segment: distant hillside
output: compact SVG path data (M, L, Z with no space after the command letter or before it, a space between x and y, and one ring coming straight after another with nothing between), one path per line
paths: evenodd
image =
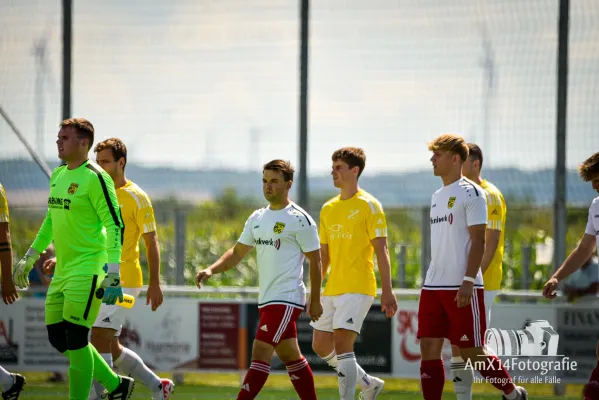
M127 168L127 176L136 182L155 198L170 197L178 197L193 200L200 200L218 195L224 188L233 187L243 196L262 197L260 174L239 171L217 170L182 170L170 168L147 168L137 164L129 164ZM429 170L401 174L387 173L361 177L361 186L377 197L386 206L416 206L428 204L431 195L440 185L439 179L433 176ZM532 203L536 205L552 205L554 191L553 170L526 171L510 168L508 169L485 170L485 176L502 190L504 196L512 201ZM27 160L0 160L0 181L18 202L43 202L47 188L47 179L36 164ZM596 194L589 185L581 181L575 171L569 171L567 179L567 200L570 205L587 206ZM329 175L318 175L309 178L309 188L311 196L324 196L335 192Z

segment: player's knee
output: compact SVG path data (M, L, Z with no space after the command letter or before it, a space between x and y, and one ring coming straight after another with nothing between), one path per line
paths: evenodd
M426 360L439 359L441 358L442 348L443 347L444 339L434 338L420 338L420 347L421 351L422 359Z
M343 329L339 329L334 331L334 342L335 350L338 355L346 353L353 352L354 347L354 343L358 333Z
M103 347L111 347L115 332L116 331L112 329L98 328L94 327L91 331L91 342L96 348L99 344Z
M285 364L298 360L302 357L296 338L281 341L275 350L280 360Z
M252 352L252 360L259 360L270 363L274 350L273 346L265 342L258 340L254 340Z
M67 348L66 323L65 321L55 324L47 325L48 338L51 345L58 351L62 353L66 352Z
M335 348L334 347L333 334L328 332L324 332L315 330L313 334L312 347L313 351L317 354L322 358L327 356L333 352Z
M88 345L88 335L90 329L84 326L75 324L70 322L65 322L66 326L66 342L68 350L78 350L83 348Z

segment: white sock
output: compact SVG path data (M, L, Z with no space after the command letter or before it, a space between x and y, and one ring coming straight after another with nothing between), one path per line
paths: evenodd
M125 375L129 375L141 382L152 391L156 391L160 389L161 382L160 378L156 375L146 366L141 358L133 351L127 348L124 348L119 358L115 360L114 365Z
M367 374L359 364L355 364L357 365L357 373L358 383L362 389L369 387L372 381L372 377ZM337 372L338 361L334 350L332 353L322 359Z
M104 391L104 386L95 380L93 380L92 383L92 389L88 398L88 400L92 400L101 399L101 396ZM111 353L99 353L102 357L112 369L113 366L113 362L112 355Z
M14 383L14 379L13 375L2 367L0 365L0 385L2 388L2 392L4 392L8 390L12 387Z
M338 362L337 368L340 400L354 400L355 396L358 371L358 366L353 352L341 354L337 356Z
M519 393L517 388L513 388L515 389L509 394L506 394L504 393L505 398L508 400L515 400L518 396Z
M473 368L466 368L466 362L460 357L451 357L451 375L457 400L472 400L472 387L474 376Z

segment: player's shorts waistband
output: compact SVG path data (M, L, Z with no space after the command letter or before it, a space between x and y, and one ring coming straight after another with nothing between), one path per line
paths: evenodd
M446 285L448 286L440 285L423 285L422 290L459 290L461 286L462 285ZM475 284L473 289L484 289L484 285Z
M305 306L306 305L303 305L295 303L285 301L273 300L274 301L270 301L258 304L258 308L262 308L266 306L273 305L285 305L290 306L304 310Z

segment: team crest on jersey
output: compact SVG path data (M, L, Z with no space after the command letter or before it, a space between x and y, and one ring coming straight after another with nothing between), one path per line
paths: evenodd
M276 222L273 229L274 233L278 234L282 233L285 227L285 223L280 222Z
M76 183L71 183L71 184L68 189L68 194L71 195L75 194L77 190L79 185Z
M448 209L450 209L454 206L456 198L457 197L450 197L447 204Z

